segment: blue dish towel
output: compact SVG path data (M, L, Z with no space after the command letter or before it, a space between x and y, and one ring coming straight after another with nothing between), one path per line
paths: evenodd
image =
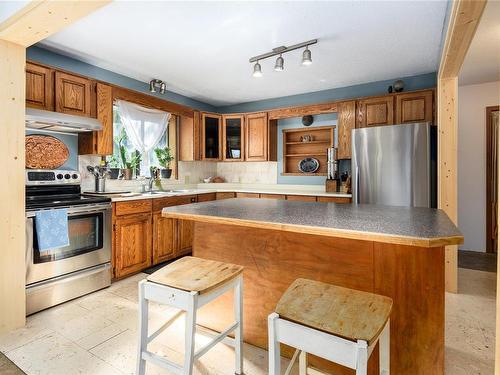
M42 251L51 249L64 247L69 245L68 222L68 210L64 208L62 209L43 210L35 212L35 221L39 251Z

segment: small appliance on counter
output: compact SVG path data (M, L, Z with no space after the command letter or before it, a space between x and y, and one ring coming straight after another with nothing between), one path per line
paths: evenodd
M79 172L74 170L26 170L26 259L27 263L26 276L26 311L28 315L102 288L109 286L111 282L111 237L112 233L111 204L110 197L81 196L81 178ZM69 246L44 249L39 246L37 228L35 217L37 212L57 208L67 208Z

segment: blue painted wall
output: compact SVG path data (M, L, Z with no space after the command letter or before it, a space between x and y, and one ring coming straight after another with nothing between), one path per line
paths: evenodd
M316 185L323 185L325 182L326 176L282 176L283 168L283 142L282 129L300 128L305 128L302 124L302 117L297 117L295 118L291 118L279 120L277 128L278 136L278 184L285 184ZM337 125L337 113L327 114L313 116L314 118L314 122L310 127ZM350 174L350 161L341 161L341 165L339 167L339 171L342 172L347 170ZM334 143L337 147L338 142L337 139L337 130L334 134L335 139Z
M168 91L164 94L158 94L150 93L148 84L108 70L100 68L84 62L35 46L27 48L26 59L38 62L73 72L99 80L110 83L133 90L190 107L196 109L204 111L216 111L216 107L206 103L201 102L185 96Z
M221 113L231 113L259 111L268 109L298 105L318 103L366 96L383 95L387 93L388 86L392 85L396 79L402 79L405 84L404 91L408 91L431 88L435 87L437 82L436 77L436 72L407 77L396 77L393 79L373 82L351 86L320 91L271 99L257 101L233 105L229 106L217 107L217 110Z
M78 134L64 134L53 132L41 130L26 130L25 135L46 135L54 137L58 139L64 143L68 147L69 153L69 157L65 164L58 169L78 170Z

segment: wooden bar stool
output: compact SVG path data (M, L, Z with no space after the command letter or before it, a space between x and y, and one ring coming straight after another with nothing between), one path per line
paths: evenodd
M242 293L243 283L242 266L192 257L184 257L153 273L145 280L139 281L139 336L137 374L144 375L146 360L177 374L192 374L194 362L219 342L224 340L235 348L235 374L242 374L243 363L242 358ZM147 345L171 324L174 319L168 321L154 333L148 336L148 301L153 301L175 307L186 312L185 350L184 365L181 366L147 350ZM195 352L196 313L198 309L231 289L234 289L234 316L235 322L223 332L216 334L213 340ZM234 332L235 339L227 337L230 332Z
M368 360L377 342L379 342L380 374L390 374L390 315L393 300L387 297L340 287L320 282L304 279L297 279L290 286L279 301L275 311L268 316L269 360L269 375L280 375L280 343L284 343L297 349L285 373L289 373L297 357L299 357L299 370L301 375L307 375L307 353L309 353L355 370L357 375L366 375Z

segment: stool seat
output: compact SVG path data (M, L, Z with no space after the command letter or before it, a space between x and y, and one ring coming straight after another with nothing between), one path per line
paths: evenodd
M389 318L392 306L392 299L371 293L353 290L307 279L297 279L290 286L279 301L275 311L283 319L353 341L363 340L370 344L379 337Z
M197 292L200 294L206 293L222 285L226 282L236 277L242 273L243 267L238 265L203 259L195 257L186 256L161 268L147 277L148 281L178 289L191 292Z

